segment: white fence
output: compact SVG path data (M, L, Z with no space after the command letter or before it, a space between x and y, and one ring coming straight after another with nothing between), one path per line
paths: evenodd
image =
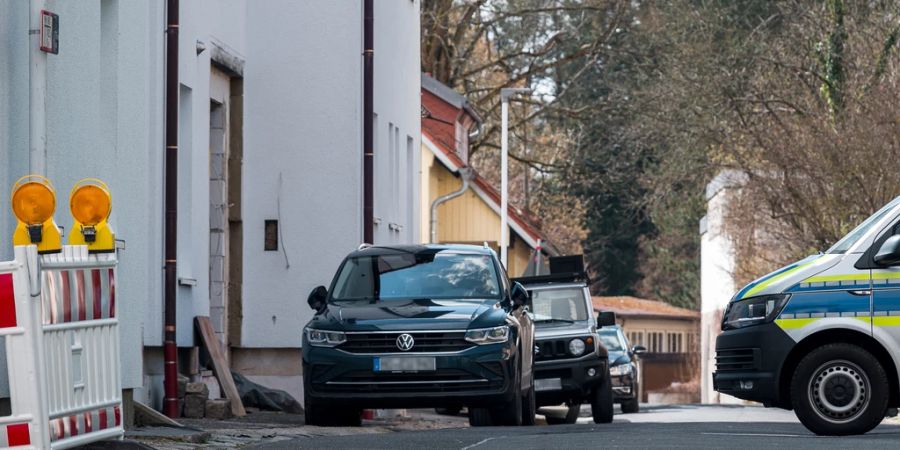
M0 446L15 448L64 449L100 440L121 437L124 432L122 422L118 323L116 311L116 257L114 253L90 255L84 246L66 246L60 254L38 256L34 246L15 248L15 261L0 263L0 334L6 337L12 416L0 419Z

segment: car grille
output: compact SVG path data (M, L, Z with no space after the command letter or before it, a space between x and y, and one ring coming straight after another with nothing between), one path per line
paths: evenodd
M414 338L414 344L413 348L402 353L456 352L473 347L473 344L465 340L465 331L451 332L406 332ZM401 352L396 343L398 336L405 332L398 332L394 333L353 333L347 334L347 341L336 348L352 353L372 353L376 354L385 353L397 353Z
M568 350L568 344L574 337L566 337L568 338L541 340L535 342L538 348L538 352L536 356L536 361L541 361L563 359L571 359L576 357L571 355ZM579 357L592 352L594 349L592 344L586 344L585 351Z
M754 370L758 368L758 364L760 357L760 349L756 348L748 348L744 349L730 349L718 351L716 355L716 368L718 372L734 372L739 371Z
M430 373L393 373L375 374L366 371L350 372L321 385L316 386L317 390L337 392L358 392L363 393L394 392L398 393L411 392L433 393L440 392L456 392L478 390L490 390L502 388L504 383L502 377L489 380L459 369L445 369Z

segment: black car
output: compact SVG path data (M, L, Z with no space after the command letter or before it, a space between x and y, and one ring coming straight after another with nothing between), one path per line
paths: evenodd
M518 283L510 283L494 251L486 247L455 245L365 247L348 255L339 268L329 290L319 286L309 296L309 305L317 311L303 331L303 358L306 423L316 425L358 425L362 408L405 408L409 407L468 408L472 426L534 424L535 409L533 361L534 327L526 311L527 291Z
M645 347L641 346L630 348L627 340L620 326L603 327L599 332L601 343L608 349L609 367L610 377L612 381L612 386L614 402L620 404L623 413L639 413L639 384L638 367L636 356L645 352Z

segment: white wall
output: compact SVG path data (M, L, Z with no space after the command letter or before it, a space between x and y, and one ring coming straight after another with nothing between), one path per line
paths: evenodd
M57 189L57 223L70 232L72 224L67 205L68 191L80 178L97 177L107 182L113 194L112 224L119 238L127 241L127 250L120 253L119 282L124 388L140 387L142 383L142 330L161 328L161 313L152 308L160 297L161 251L161 178L162 126L161 94L162 6L154 3L103 1L89 2L48 1L48 8L60 15L60 53L48 56L47 83L47 175ZM9 212L8 190L15 178L28 173L28 45L23 38L27 36L28 2L1 2L0 10L0 98L4 99L0 112L0 153L4 163L0 175L0 258L11 257L11 233L14 220Z
M374 235L376 244L417 243L419 234L418 210L420 206L421 156L421 113L420 12L419 1L375 1L374 16L374 84L374 110L378 118L376 125L375 164L376 168L374 214L376 221Z
M722 172L707 186L707 214L701 221L701 387L701 403L737 403L741 400L713 391L712 374L715 370L715 339L721 331L721 318L725 308L737 289L734 279L735 256L732 243L724 228L724 218L728 207L729 191L741 178L733 172Z
M266 8L248 8L247 15L248 60L245 75L245 135L243 177L244 265L242 346L249 347L300 347L300 330L313 314L306 304L306 296L316 285L328 285L341 260L362 242L362 2L317 0L266 2ZM396 125L402 156L407 154L407 136L413 137L411 159L397 163L406 170L407 184L398 189L416 191L419 141L419 2L404 1L376 2L375 56L376 168L376 217L382 216L382 225L376 226L376 243L415 241L416 225L404 226L402 232L387 233L388 222L414 222L418 209L417 197L413 197L413 211L391 211L389 196L399 188L390 184L390 166L383 153L388 147L388 124ZM284 238L279 252L263 252L263 227L265 219L279 219Z

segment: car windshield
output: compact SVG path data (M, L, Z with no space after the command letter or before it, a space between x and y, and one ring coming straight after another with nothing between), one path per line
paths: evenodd
M601 342L608 351L624 351L625 349L623 343L620 338L617 331L613 330L608 331L603 331L599 334Z
M829 249L826 253L833 254L841 254L845 253L858 241L870 231L870 229L878 223L900 203L900 197L897 197L878 211L868 218Z
M500 296L498 276L491 257L487 255L453 253L433 251L427 252L352 257L345 262L335 282L332 300L421 299L494 299Z
M548 322L570 322L587 320L588 316L587 309L584 298L584 292L582 288L570 288L566 289L534 290L531 294L530 309L534 316L535 323Z

